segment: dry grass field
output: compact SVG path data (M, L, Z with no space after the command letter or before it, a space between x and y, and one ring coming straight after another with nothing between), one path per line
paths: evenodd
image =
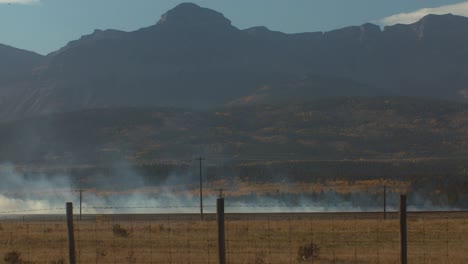
M249 214L227 215L226 226L226 243L228 263L399 263L399 226L395 214L390 214L388 220L383 220L380 213L324 213L322 214ZM203 222L195 215L88 215L81 221L75 220L76 251L78 263L217 263L217 238L216 223L213 215L208 215ZM3 263L67 263L68 249L66 222L64 216L26 216L1 220L0 241L0 255ZM468 213L411 213L408 220L409 263L468 263ZM19 262L14 262L15 252L19 254ZM302 245L303 249L302 255L298 251Z

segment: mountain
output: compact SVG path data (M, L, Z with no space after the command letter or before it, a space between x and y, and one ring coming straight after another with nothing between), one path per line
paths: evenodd
M14 48L6 45L0 44L0 84L10 81L19 75L28 72L43 61L44 57L38 54L31 52Z
M11 56L20 67L2 71L2 75L17 76L21 78L2 78L0 89L0 118L12 118L44 113L72 111L91 108L164 106L206 109L244 101L248 98L264 98L257 103L269 103L288 100L305 102L330 96L356 96L397 95L441 98L451 100L468 100L468 18L451 15L430 15L411 25L398 25L382 28L369 23L326 32L287 34L259 26L243 30L236 28L221 13L189 3L183 3L165 13L156 24L131 32L112 30L97 30L42 58L28 53L28 60L14 55L16 51L0 52L0 62Z
M32 80L34 71L42 65L45 61L45 57L35 53L0 44L0 117L10 116L14 113L18 113L18 111L22 111L23 107L19 105L26 89L33 87L34 81Z

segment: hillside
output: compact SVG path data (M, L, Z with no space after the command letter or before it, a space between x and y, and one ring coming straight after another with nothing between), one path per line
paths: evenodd
M97 30L44 57L24 52L16 57L17 50L0 48L0 118L9 119L49 113L113 107L171 107L208 109L250 98L263 98L259 103L275 103L277 98L291 99L284 102L305 102L331 96L359 96L392 95L439 98L462 101L467 100L468 66L468 31L468 18L451 15L430 15L413 24L389 26L382 29L372 24L348 27L328 32L289 34L273 31L261 26L242 30L232 26L231 21L218 12L192 4L186 3L177 6L163 15L156 24L131 32L115 30ZM272 87L273 93L263 91L263 87ZM2 78L6 74L20 77L12 78ZM18 67L3 66L5 61Z
M356 97L365 96L369 97L376 96L380 94L385 94L389 95L393 92L379 90L372 86L348 79L322 75L314 75L310 74L298 79L289 79L285 78L283 81L265 85L260 87L250 94L241 98L235 100L229 103L228 106L258 105L269 104L302 103L315 99L337 97L337 96L346 97Z
M346 97L315 101L308 103L221 108L213 111L192 111L169 108L130 108L89 110L24 119L0 124L0 161L31 164L84 164L127 160L138 163L169 159L177 160L190 158L196 155L255 157L267 157L275 156L297 158L337 159L431 157L467 155L468 145L468 105L463 103L396 97L366 98L347 98Z

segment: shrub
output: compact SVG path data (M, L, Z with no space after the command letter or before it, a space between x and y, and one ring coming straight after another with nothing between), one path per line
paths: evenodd
M134 252L129 252L127 258L126 256L126 260L127 260L129 264L133 264L137 263L136 260L136 258Z
M299 247L298 252L298 261L301 262L309 261L319 256L320 248L318 245L312 242L307 244L306 244Z
M51 264L65 264L65 260L63 258L59 258L55 260L51 260L50 263Z
M5 263L10 264L31 264L33 263L29 261L25 261L21 259L21 253L17 251L12 251L5 253L3 259Z
M265 258L263 254L256 254L255 259L255 264L264 264L265 262Z
M122 237L128 237L128 233L126 229L120 226L120 224L114 224L113 227L112 232L113 230L114 235Z
M159 231L162 231L160 232L165 231L171 231L171 228L169 227L167 227L163 224L159 224Z
M3 261L4 259L5 263L12 264L22 264L23 262L20 257L21 255L22 254L17 251L11 251L4 254Z

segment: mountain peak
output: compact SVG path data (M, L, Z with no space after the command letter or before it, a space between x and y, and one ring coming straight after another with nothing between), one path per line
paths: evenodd
M456 17L461 18L460 16L456 16L451 13L446 13L448 14L429 14L420 19L420 22L430 20L437 20L441 21L449 19L458 18Z
M216 11L206 8L201 7L193 3L182 3L162 15L160 20L158 21L158 25L178 27L189 27L193 28L208 27L222 27L231 26L231 21L223 16L224 15Z
M410 26L417 35L419 39L431 37L444 37L462 35L466 34L468 31L468 18L451 14L445 14L441 15L429 14Z

